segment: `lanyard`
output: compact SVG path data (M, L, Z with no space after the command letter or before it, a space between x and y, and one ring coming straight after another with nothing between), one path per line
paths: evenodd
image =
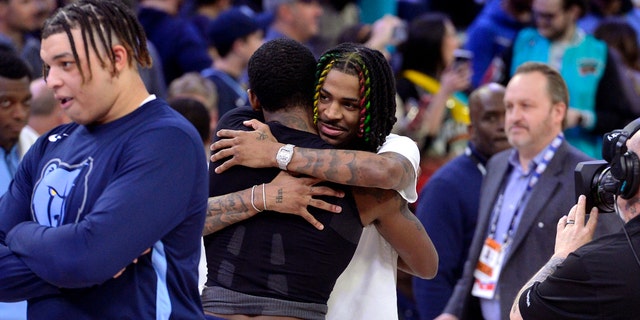
M507 231L505 237L505 246L511 242L515 228L515 222L521 210L521 206L539 180L540 177L547 167L558 148L562 143L564 139L563 133L559 134L545 150L540 161L531 175L526 188L516 203L512 217ZM504 182L499 196L494 207L493 217L489 232L489 237L495 240L496 231L504 200L508 182Z
M484 177L486 174L486 169L484 165L481 161L479 157L475 154L473 152L469 146L466 146L465 151L464 149L464 154L475 163L477 168Z

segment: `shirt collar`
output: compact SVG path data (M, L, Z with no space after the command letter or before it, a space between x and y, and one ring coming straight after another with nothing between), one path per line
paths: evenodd
M534 171L538 164L542 162L544 155L552 148L552 144L555 139L550 143L541 151L535 156L529 164L529 167L526 175L519 161L519 154L517 149L513 148L508 160L511 167L519 170L526 176L530 175ZM563 133L561 133L557 136L563 136Z

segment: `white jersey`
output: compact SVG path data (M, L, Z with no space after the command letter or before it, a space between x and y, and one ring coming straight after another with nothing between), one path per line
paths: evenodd
M396 274L398 253L379 233L374 225L367 225L364 229L351 262L337 280L328 302L327 320L359 319L378 320L398 319L396 287L397 278ZM416 184L420 155L419 150L415 142L407 137L390 134L383 145L379 148L377 153L395 152L409 159L416 173L416 179L406 188L397 192L411 204L417 200Z

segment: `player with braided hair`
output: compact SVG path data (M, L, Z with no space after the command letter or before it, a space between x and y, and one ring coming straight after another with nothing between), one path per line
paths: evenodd
M408 201L416 201L416 168L419 162L419 154L416 144L410 139L391 134L386 136L394 120L395 94L394 80L388 63L379 52L354 44L343 44L322 55L316 71L318 80L314 90L314 115L320 136L335 146L370 151L308 149L296 146L286 170L313 176L321 179L365 188L352 188L358 204L364 229L355 254L349 265L337 281L328 304L327 319L344 319L397 318L395 279L397 267L423 278L431 278L437 264L437 255L427 235L421 232L420 236L408 235L423 226L417 224L407 227L406 223L415 219L406 206ZM257 168L280 165L274 157L284 145L275 141L268 127L254 119L245 123L257 131L220 130L217 136L231 138L217 141L212 148L219 149L212 157L216 164L209 167L217 172L224 172L237 164ZM295 182L281 180L280 176L266 186L265 198L258 197L258 207L265 205L278 211L299 214L320 229L325 227L308 213L308 205L339 213L339 208L324 204L312 196L321 194L320 187L294 189ZM249 202L236 194L210 198L204 235L256 215L258 211L244 204ZM366 214L370 207L389 208L386 215ZM413 244L412 249L404 246L406 240ZM368 225L372 220L376 225Z
M200 138L194 127L167 104L147 91L138 71L138 65L145 67L151 64L144 34L133 12L119 0L78 0L60 9L45 23L42 34L41 56L44 63L44 77L64 112L75 122L56 127L36 142L25 156L8 191L0 201L0 301L28 299L28 316L34 319L204 319L197 284L197 270L207 193L207 168ZM140 254L150 249L150 254Z
M319 59L316 90L314 98L314 122L319 122L318 105L322 103L321 99L322 89L328 73L334 69L346 74L357 76L359 87L358 91L359 95L356 105L359 112L358 124L356 134L358 139L346 139L347 145L337 144L336 147L359 150L374 151L384 142L386 137L391 131L392 127L396 120L395 115L395 84L393 75L384 56L377 50L370 49L364 46L351 43L343 43L327 52Z
M65 32L72 44L71 49L74 61L77 66L84 81L90 80L84 78L83 66L80 61L77 49L74 43L75 41L72 34L72 29L79 29L84 43L84 54L87 58L87 64L90 64L89 48L98 53L104 53L108 59L108 64L102 55L95 56L100 62L101 66L111 65L111 75L116 75L116 56L114 52L108 49L117 43L123 46L127 52L127 61L130 65L134 59L143 67L147 68L151 67L152 61L145 43L146 39L144 31L135 17L128 14L129 9L121 5L113 5L113 1L95 1L87 4L67 7L63 14L55 14L44 25L41 38L45 39L52 35ZM50 66L43 65L45 78ZM93 73L89 67L88 73L90 78ZM101 32L98 32L96 24L99 24Z

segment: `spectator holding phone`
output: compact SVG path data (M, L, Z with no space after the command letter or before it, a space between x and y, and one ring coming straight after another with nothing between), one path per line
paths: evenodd
M398 108L399 112L395 130L400 134L409 136L416 141L421 149L422 166L422 176L419 182L419 188L434 171L448 160L462 153L468 140L467 126L469 122L468 99L464 91L470 87L471 70L469 61L454 63L454 56L460 45L454 25L446 15L439 13L428 13L414 19L409 25L407 41L399 45L398 50L402 57L402 64L397 83L398 93L404 105ZM471 57L465 54L467 60Z
M337 43L351 42L363 44L368 47L380 51L390 61L392 57L392 53L388 48L393 48L399 44L407 40L407 30L408 26L406 22L397 16L391 15L384 15L372 24L360 23L344 28L338 37Z

